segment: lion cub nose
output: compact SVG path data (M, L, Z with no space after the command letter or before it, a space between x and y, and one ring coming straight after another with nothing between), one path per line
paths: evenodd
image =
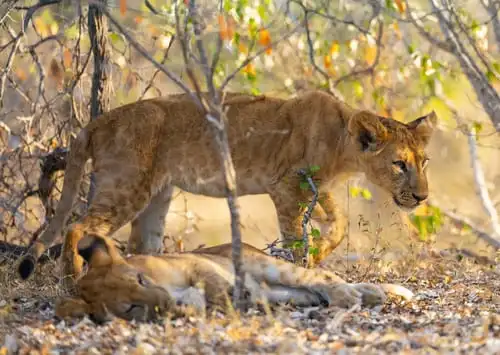
M421 202L427 199L428 197L428 193L418 194L412 193L413 198L418 202Z

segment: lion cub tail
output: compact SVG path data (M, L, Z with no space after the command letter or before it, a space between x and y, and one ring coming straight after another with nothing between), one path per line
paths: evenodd
M24 280L28 279L31 275L40 256L44 253L46 249L52 245L55 240L60 234L71 213L72 207L76 199L83 176L85 164L90 156L90 134L84 127L71 143L66 166L61 198L58 204L53 218L44 232L29 248L27 252L18 262L17 269L20 277Z
M408 301L412 299L414 297L414 293L410 290L403 286L395 284L380 284L377 286L380 286L384 292L398 296L402 297L406 300Z

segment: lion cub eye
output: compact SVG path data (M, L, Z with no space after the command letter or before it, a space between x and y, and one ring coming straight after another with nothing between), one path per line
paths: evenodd
M405 162L400 160L396 161L393 161L393 165L397 167L400 170L404 172L408 171L407 170L407 167Z

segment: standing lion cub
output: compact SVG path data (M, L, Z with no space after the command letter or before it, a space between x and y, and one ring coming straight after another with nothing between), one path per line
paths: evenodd
M269 194L276 208L282 237L288 247L301 235L302 203L311 199L311 193L300 188L299 170L314 166L320 167L315 177L319 183L319 202L313 217L330 231L314 242L319 252L314 255L312 264L316 264L332 252L343 239L345 226L330 190L332 184L348 173L364 173L367 178L391 194L395 203L406 211L414 208L428 197L426 170L428 159L424 151L437 120L434 112L406 124L365 111L357 110L321 91L313 91L288 99L233 93L227 94L224 99L227 110L229 143L236 171L238 195ZM215 197L225 197L224 180L210 124L188 94L175 95L140 101L113 109L87 125L71 143L61 198L54 217L42 235L30 248L18 265L18 271L24 280L31 275L39 256L60 236L76 197L86 161L92 159L96 185L95 194L86 215L78 222L70 226L64 241L62 264L64 274L76 276L82 271L82 260L77 251L77 243L84 235L108 237L129 221L132 225L129 247L131 253L156 253L161 251L165 220L174 186L192 193Z
M77 296L61 298L56 302L56 315L60 318L80 317L87 315L100 323L114 316L129 320L150 321L167 314L182 315L184 306L193 306L196 311L202 311L206 309L225 311L232 304L229 296L234 285L234 274L230 243L183 253L156 255L134 255L124 258L115 247L112 240L91 236L80 241L78 251L88 264L88 272L77 281ZM270 256L253 246L243 243L243 268L245 272L244 285L252 304L261 303L277 304L288 303L298 306L334 306L342 308L349 308L355 305L374 306L383 304L386 299L385 291L409 299L413 298L413 293L405 287L393 284L347 283L335 274L327 270L318 268L308 269Z

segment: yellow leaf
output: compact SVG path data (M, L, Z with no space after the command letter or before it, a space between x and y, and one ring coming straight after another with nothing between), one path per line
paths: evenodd
M41 17L36 17L33 22L36 29L40 34L42 38L47 36L49 31L48 27L45 23Z
M59 25L55 22L54 22L50 24L49 28L51 35L54 35L58 33L59 29Z
M338 41L333 41L331 46L330 49L330 55L334 55L334 54L339 52L339 48L340 48Z
M256 75L256 71L254 65L251 63L247 64L243 70L243 72L249 75L254 76Z
M377 49L376 45L370 45L366 47L364 58L367 64L372 66L375 61L377 54Z
M248 49L246 45L241 42L240 42L238 46L238 51L241 53L246 54L248 53Z

